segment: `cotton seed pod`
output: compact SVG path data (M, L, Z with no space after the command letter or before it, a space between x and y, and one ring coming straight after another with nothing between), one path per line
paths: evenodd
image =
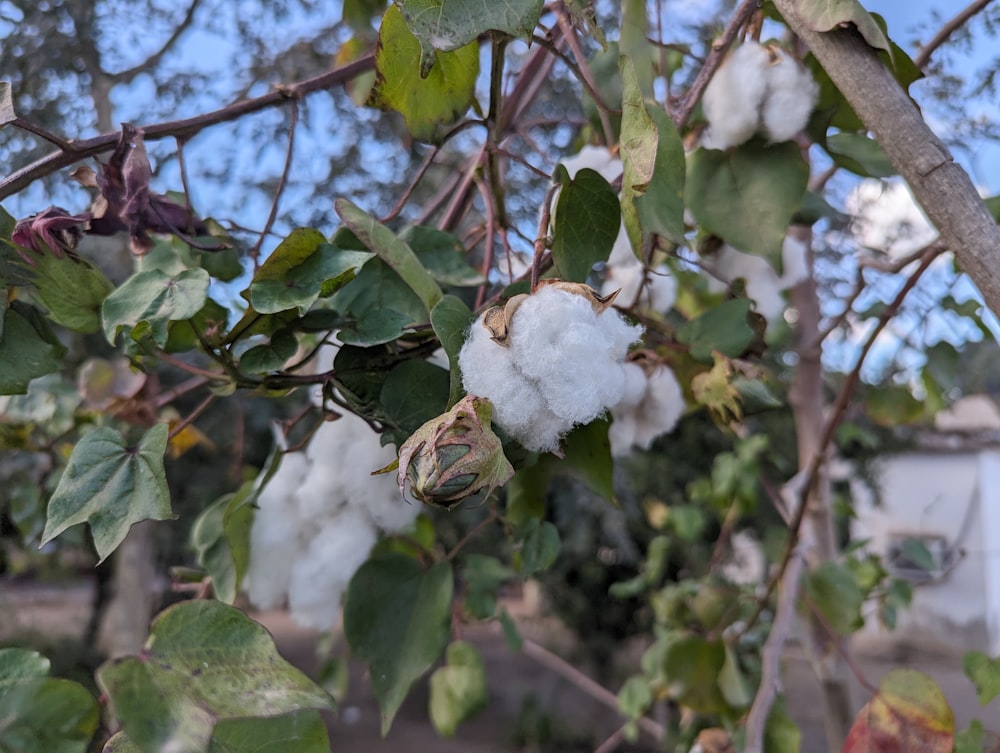
M405 496L405 484L409 482L411 496L425 503L450 509L463 499L485 488L491 490L506 483L514 475L514 470L504 454L500 440L491 429L492 406L488 399L469 395L456 404L450 411L427 422L400 446L398 477L400 490Z

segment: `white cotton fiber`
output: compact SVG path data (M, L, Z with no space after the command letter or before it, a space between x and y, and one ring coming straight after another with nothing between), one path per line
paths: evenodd
M528 449L536 451L556 451L561 437L576 425L589 423L618 401L625 387L623 361L629 346L641 337L642 327L629 325L613 308L597 314L588 298L547 285L525 300L517 310L511 323L510 348L505 348L492 341L481 319L474 324L459 357L466 392L491 399L494 407L494 421Z
M804 129L817 100L820 89L809 71L787 52L775 50L776 59L767 70L767 91L761 111L761 120L764 133L771 142L779 142L791 140Z
M377 539L375 526L362 510L348 508L320 528L306 550L299 555L292 569L289 591L289 606L292 618L302 626L317 629L328 629L335 623L340 610L342 596L354 574L366 560Z
M585 145L578 153L561 160L570 177L574 178L579 171L585 168L594 170L604 177L610 184L622 175L623 169L622 161L604 146Z
M366 559L380 531L394 535L411 527L421 509L401 499L394 475L370 476L371 472L387 465L396 457L393 448L381 445L379 437L361 418L346 412L341 418L320 424L303 451L286 454L273 478L261 492L251 532L251 550L246 589L251 602L259 608L276 608L288 600L293 618L304 626L323 629L333 626L339 611L341 595L354 572Z
M789 234L783 240L782 251L783 270L780 279L780 283L783 288L790 288L809 277L810 273L807 254L808 249L805 243Z
M703 95L702 106L709 125L702 139L703 147L715 149L726 149L744 143L752 137L759 128L761 107L767 92L766 72L770 63L769 52L757 42L748 41L732 51L713 76Z
M786 303L782 292L784 288L776 272L767 261L758 256L739 251L725 243L714 255L705 261L706 266L715 277L716 281L710 280L709 288L717 292L739 279L744 279L747 297L754 301L756 311L766 318L769 325L781 317L786 307Z
M649 376L643 367L635 363L625 363L627 389L622 400L611 409L613 420L609 432L612 454L616 456L626 455L635 447L647 450L656 438L673 430L684 411L685 405L681 388L671 369L665 365L657 365Z

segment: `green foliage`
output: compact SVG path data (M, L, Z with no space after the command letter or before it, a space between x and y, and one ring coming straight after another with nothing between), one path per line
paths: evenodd
M992 658L980 652L973 651L966 653L963 659L963 666L966 674L976 687L980 703L985 706L1000 694L1000 658Z
M143 520L165 520L172 517L163 461L167 443L168 425L160 422L144 434L137 444L132 444L118 431L109 427L97 428L84 435L74 448L62 477L48 504L47 521L42 537L43 544L53 539L69 527L83 523L89 524L98 556L102 561L117 548L133 524Z
M474 41L443 51L429 49L410 31L398 6L392 5L386 12L381 24L376 59L376 79L369 101L374 106L397 111L405 118L408 130L417 140L434 141L443 137L445 127L455 122L472 105L479 64L478 46Z
M453 736L458 725L486 707L487 699L485 668L482 660L474 646L466 642L456 641L448 646L446 653L446 663L432 674L430 681L429 713L432 723L439 733L446 736Z
M124 328L131 338L137 341L149 335L157 345L164 346L167 340L168 322L189 319L199 313L206 301L210 277L204 269L195 268L186 270L174 276L154 270L136 273L105 298L102 308L103 331L109 342L113 345Z
M44 306L53 322L73 331L87 334L97 332L100 328L100 310L105 297L115 288L98 268L86 259L76 259L65 256L57 257L51 254L42 254L29 272L36 290L37 301Z
M60 367L65 348L58 340L46 322L35 308L14 300L5 311L0 332L0 360L5 366L0 372L0 395L25 394L32 380L55 371Z
M15 648L0 648L0 749L13 753L32 753L45 750L55 753L84 753L99 724L100 712L96 701L87 690L77 683L49 677L50 666L48 659L33 651Z
M552 243L553 260L561 279L578 282L585 282L596 263L607 260L618 233L620 214L618 199L608 182L596 171L586 168L579 171L573 179L563 184L556 207L554 235Z
M448 637L453 587L451 566L443 561L426 570L416 561L399 553L372 557L356 573L347 592L344 609L344 630L355 654L369 665L374 690L382 710L382 733L386 734L412 683L429 669L444 649Z
M824 32L831 31L843 24L850 24L856 27L868 44L877 49L890 51L889 41L884 32L883 28L878 25L872 15L867 12L858 0L806 0L798 6L798 11L813 30Z
M218 724L247 717L273 717L305 709L331 709L332 701L324 691L279 656L267 631L235 608L213 601L192 601L178 604L161 613L151 626L151 635L142 657L125 657L102 665L96 677L126 735L142 750L161 750L167 747L186 753L207 753ZM259 734L277 738L269 745L296 739L299 722L284 723L271 728L265 719L220 729L216 744L224 751L227 739L244 740L243 748Z

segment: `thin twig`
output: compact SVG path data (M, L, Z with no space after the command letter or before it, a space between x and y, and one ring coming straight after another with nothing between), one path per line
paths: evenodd
M290 102L290 112L289 133L285 160L283 168L272 202L271 208L263 229L258 239L248 253L253 263L255 272L259 267L259 255L265 238L270 232L276 219L280 204L280 200L288 180L294 157L294 150L295 138L298 122L298 101L294 97Z
M492 198L483 180L477 180L476 184L483 199L486 218L485 246L481 270L484 280L477 290L474 309L479 310L482 304L489 286L489 272L493 265L495 243L494 239L497 229L497 219Z
M192 23L197 9L202 0L192 0L184 17L161 47L155 52L138 64L126 70L116 73L104 73L112 83L129 83L139 75L157 65L160 61L170 50Z
M215 393L210 393L189 415L175 425L170 431L168 437L168 441L174 439L206 410L216 398Z
M17 117L9 124L29 132L49 142L58 147L62 150L72 152L75 148L72 143L38 125L20 117Z
M719 38L713 42L704 63L678 107L671 115L678 129L686 125L713 75L724 59L730 45L736 38L739 32L761 5L760 0L742 0Z
M160 352L158 355L159 359L171 365L180 370L203 377L214 382L224 381L228 378L223 374L198 367L183 361L165 352Z
M627 724L620 727L599 745L594 751L594 753L612 753L617 750L624 740Z
M206 128L282 104L291 98L297 98L344 83L371 69L374 64L374 55L368 55L353 62L301 82L275 89L259 97L240 101L216 110L190 118L150 125L141 127L146 142L172 137L190 138ZM70 151L62 150L52 153L0 180L0 200L19 192L37 180L81 160L114 149L120 139L120 132L114 132L87 139L69 141Z
M445 557L445 561L451 561L466 545L480 534L484 530L499 519L499 515L496 510L495 504L491 504L488 516L463 536L448 553Z
M531 270L531 293L536 290L540 274L542 258L548 246L549 240L548 234L551 215L551 206L556 193L560 186L556 183L549 187L542 204L537 236L533 243L534 253Z
M568 680L576 687L599 702L618 713L622 713L616 695L563 659L530 639L523 639L522 653ZM663 725L645 716L636 720L640 728L659 742L665 739L666 731Z
M954 32L987 6L992 0L975 0L965 8L941 27L941 28L927 44L922 47L913 61L917 68L922 70L926 67L935 51L945 43Z
M202 376L196 376L181 383L166 391L159 394L153 402L154 406L159 410L170 403L186 394L210 383L209 378Z
M614 144L614 133L608 113L609 111L598 92L596 82L586 57L580 45L576 32L571 23L564 3L557 3L556 15L558 24L569 47L576 59L576 64L580 78L596 103L606 145Z
M781 679L780 661L794 622L795 609L805 562L804 546L796 546L781 578L780 593L774 619L767 639L762 649L762 669L761 680L746 720L744 753L764 753L764 736L767 720L778 693Z

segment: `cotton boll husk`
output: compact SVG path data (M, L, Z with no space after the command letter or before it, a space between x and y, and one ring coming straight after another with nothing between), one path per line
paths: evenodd
M767 90L767 69L770 63L770 57L766 49L756 42L746 42L733 50L713 76L703 95L702 104L709 126L702 139L703 147L715 149L726 149L743 143L750 139L757 130L760 122L760 112Z
M625 307L631 306L635 303L642 308L662 313L668 311L673 305L676 299L677 283L664 264L647 274L641 264L633 263L624 265L609 265L606 270L607 278L602 285L601 293L606 296L620 289L616 304ZM639 296L640 285L643 290Z
M777 51L778 59L768 67L766 75L767 91L761 112L761 118L764 132L770 141L779 142L791 140L804 129L817 100L820 89L809 71L787 52Z
M375 527L364 511L347 507L342 513L325 523L293 566L289 590L289 607L293 620L304 627L323 630L333 627L339 614L342 596L354 574L366 560L377 539Z

